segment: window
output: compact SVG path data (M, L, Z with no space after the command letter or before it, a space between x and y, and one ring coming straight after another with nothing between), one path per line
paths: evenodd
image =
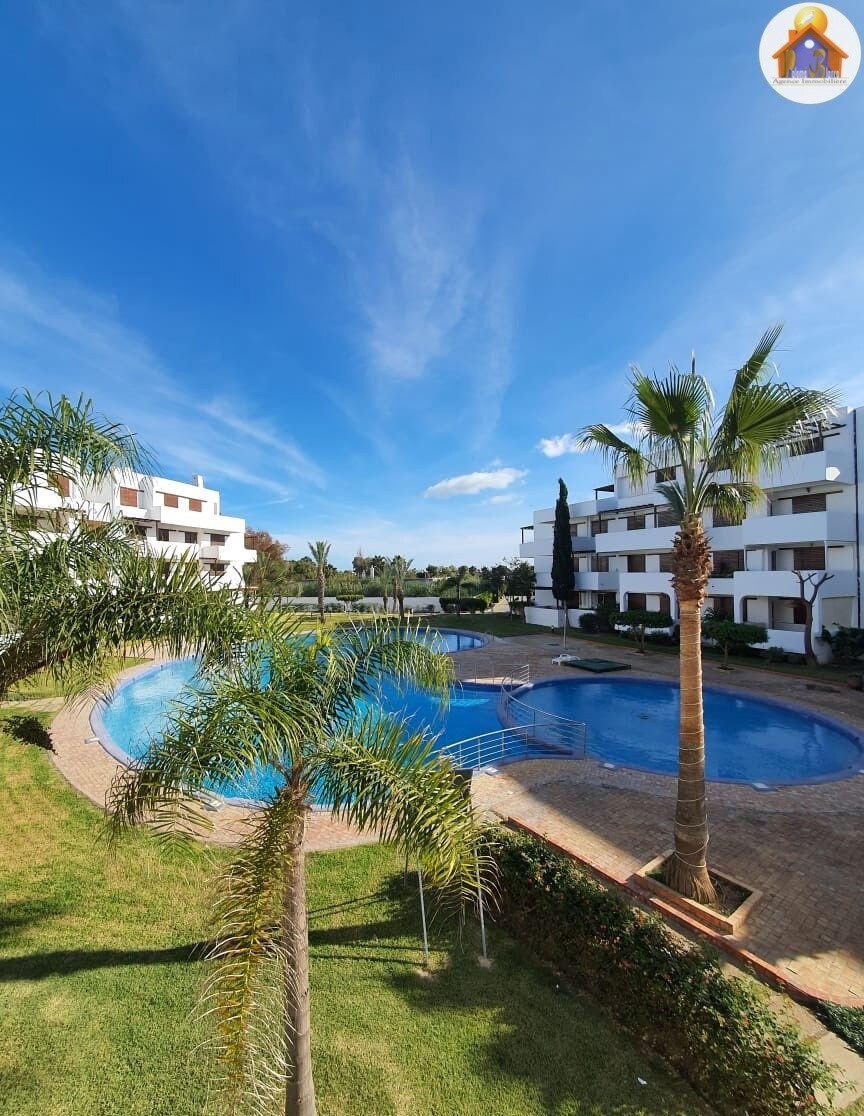
M801 547L793 549L793 568L800 570L825 570L825 554L823 545L813 546Z
M210 568L211 571L214 576L220 576L224 574L227 566L223 563L213 563Z
M823 435L819 434L811 437L799 443L790 445L788 451L790 456L795 456L813 453L820 452L824 449L824 440Z
M215 546L224 546L226 543L226 535L221 533L211 533L209 537L210 539L210 545Z
M163 493L163 506L171 508L179 508L179 497L175 494Z
M593 555L593 572L609 572L609 555Z
M124 507L138 507L138 489L121 486L119 490L120 505Z
M669 505L665 505L657 509L656 518L656 523L657 527L664 527L677 526L677 521L672 509Z
M193 531L186 531L184 534L184 539L185 543L190 544L196 544L198 541L198 533Z
M627 517L627 531L644 529L646 524L646 518L644 514L642 515L632 515Z
M675 467L669 467L656 470L655 473L655 483L661 483L675 480L676 472Z
M717 528L721 527L737 525L735 520L717 509L712 509L712 525Z
M662 573L672 573L672 566L673 556L672 552L664 552L659 554L659 571Z
M591 535L595 536L599 534L608 533L608 520L597 519L591 522Z
M201 512L203 507L203 503L201 499L191 498L189 500L189 510L195 512Z
M708 599L706 603L712 611L714 618L734 620L734 598L730 596L717 596Z
M63 475L54 473L51 478L56 488L63 497L70 497L70 478Z
M745 567L743 550L721 551L713 551L713 569L712 576L717 577L731 576L735 571L743 571Z
M643 554L632 554L627 556L627 573L644 573L646 569L646 556Z
M826 510L826 493L809 494L794 496L791 499L792 514L799 514L811 512L818 512Z
M133 528L135 535L141 538L146 538L148 533L145 525L139 524L134 524Z
M169 530L162 528L157 528L157 540L161 542L169 542Z
M642 593L627 593L627 610L646 610L646 594Z

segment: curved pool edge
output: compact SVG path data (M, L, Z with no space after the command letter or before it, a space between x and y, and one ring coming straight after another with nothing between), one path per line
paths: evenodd
M717 776L706 777L706 782L770 791L774 789L812 786L840 782L864 775L864 731L821 712L790 701L747 691L732 686L703 684L703 691L776 707L798 716L802 716L851 739L859 751L859 759L853 766L827 774L800 779L735 779ZM514 690L514 696L547 686L567 686L587 684L626 685L637 680L630 675L590 676L543 676ZM640 772L668 780L677 779L677 772L660 771L655 768L634 763L608 760L592 751L589 745L585 758L593 760L602 769ZM638 682L646 685L680 690L680 684L669 679L640 676Z

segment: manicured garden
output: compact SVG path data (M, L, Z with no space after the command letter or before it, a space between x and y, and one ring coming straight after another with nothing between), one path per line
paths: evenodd
M207 940L207 877L220 852L197 845L183 855L165 849L147 834L132 834L111 856L102 845L102 816L65 785L50 763L43 727L25 709L6 709L7 730L0 735L0 885L4 900L0 949L4 1007L0 1021L0 1114L83 1116L114 1113L181 1116L215 1111L200 1043L204 1032L191 1013L205 968L195 948ZM476 964L476 927L470 927L461 947L452 928L433 926L433 977L423 976L416 884L386 848L371 847L311 857L309 867L314 1059L321 1114L427 1113L618 1114L625 1116L708 1112L691 1090L614 1024L594 1002L569 990L564 981L498 932L492 938L493 969Z

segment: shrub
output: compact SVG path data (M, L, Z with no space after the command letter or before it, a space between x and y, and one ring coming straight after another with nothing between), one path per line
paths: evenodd
M841 664L849 664L857 662L864 653L864 629L838 626L837 630L833 633L823 627L821 638L829 644L834 660Z
M786 652L782 647L776 646L771 646L765 651L765 656L768 662L778 664L786 661Z
M590 634L596 634L600 629L600 622L597 613L593 612L584 612L579 617L578 623L581 630Z
M624 626L632 636L638 640L640 649L644 654L644 646L646 630L652 628L657 629L671 627L673 623L671 615L666 612L637 609L614 613L610 616L614 624Z
M481 612L486 609L486 603L483 598L474 596L462 596L458 602L458 610L457 607L457 601L455 597L442 597L438 599L442 610L446 613L453 613L458 611L470 613Z
M827 1002L821 1002L818 1008L818 1013L828 1027L861 1055L864 1056L864 1008L845 1007Z
M622 1023L667 1058L718 1111L731 1116L745 1110L752 1116L818 1116L831 1110L815 1096L818 1089L830 1094L837 1082L812 1043L802 1039L796 1026L776 1019L762 990L750 981L723 976L716 957L673 936L658 917L644 914L537 838L500 830L492 839L492 852L499 869L500 916L513 932L603 1003Z
M716 644L723 654L723 667L727 669L730 650L735 650L765 642L768 637L767 630L764 625L744 622L736 622L729 619L709 615L703 620L702 629L703 636Z

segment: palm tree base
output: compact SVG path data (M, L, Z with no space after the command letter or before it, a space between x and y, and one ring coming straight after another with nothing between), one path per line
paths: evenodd
M716 890L706 867L694 868L686 863L673 853L666 864L664 872L664 882L672 889L685 897L707 906L715 904L717 900Z

